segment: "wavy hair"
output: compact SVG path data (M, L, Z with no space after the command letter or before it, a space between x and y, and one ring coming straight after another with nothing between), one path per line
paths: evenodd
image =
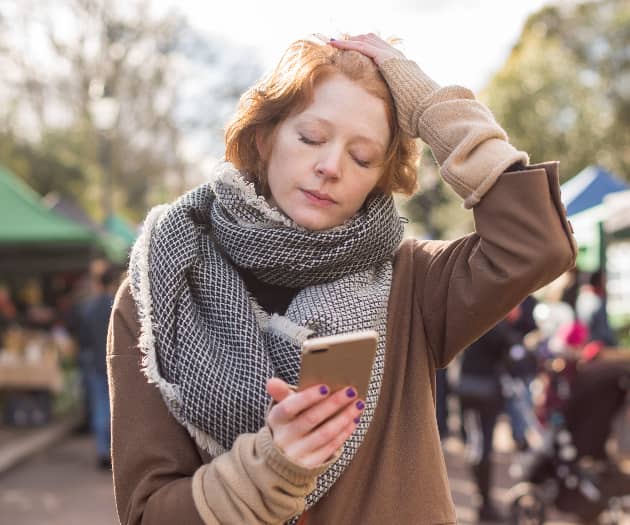
M265 159L261 157L256 142L256 134L259 129L264 135L273 137L276 127L290 115L304 110L312 102L314 90L318 83L330 76L340 73L359 85L372 95L384 101L391 139L385 156L382 175L377 185L380 190L389 194L396 192L411 194L417 188L417 168L420 155L420 150L415 140L403 132L398 124L395 106L390 90L374 62L368 57L356 51L336 49L332 46L307 40L298 40L290 45L273 71L261 79L242 95L234 115L225 129L226 159L255 180L261 189L267 189Z

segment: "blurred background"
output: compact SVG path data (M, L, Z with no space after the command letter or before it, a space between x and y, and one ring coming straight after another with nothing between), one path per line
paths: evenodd
M107 398L104 390L103 337L112 294L125 270L129 251L148 210L203 182L223 152L223 127L245 89L272 67L290 42L316 32L329 37L370 31L403 38L401 49L441 84L459 84L472 88L506 129L513 144L530 153L532 163L559 159L563 200L579 245L578 269L535 295L538 302L550 308L539 311L534 329L550 340L561 325L580 322L588 327L596 310L603 311L611 339L601 342L602 348L624 354L630 347L630 4L623 0L588 1L408 0L314 3L237 1L224 3L165 0L0 0L0 389L0 522L27 524L116 523L108 459L103 451ZM440 178L428 149L419 169L420 192L397 203L408 220L407 234L422 238L455 238L473 230L472 216ZM457 467L465 452L452 435L444 441L460 522L475 523L476 489L467 470ZM518 451L507 420L500 419L495 438L498 457L495 497L507 510L514 481L506 474ZM607 435L619 466L630 451L630 407L626 401L615 414L614 429ZM547 523L579 523L581 517L552 510ZM581 293L594 297L579 313L574 299ZM621 501L616 524L626 518ZM571 305L571 313L555 307L558 303Z

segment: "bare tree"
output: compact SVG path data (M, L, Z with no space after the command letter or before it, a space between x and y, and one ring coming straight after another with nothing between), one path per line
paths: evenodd
M258 74L257 61L229 47L193 31L182 15L174 11L158 17L149 0L22 0L6 10L0 2L0 66L9 73L3 76L0 93L5 111L1 117L5 131L18 143L26 142L33 148L45 148L53 134L56 147L67 137L65 162L80 170L83 179L67 190L92 211L104 209L101 203L113 198L116 209L127 209L137 216L142 215L148 205L180 192L188 185L186 176L194 167L182 144L194 134L207 137L206 151L217 151L218 127L224 119L226 107L234 105L237 93ZM40 171L22 174L37 188L59 185L64 189L64 182L58 179L45 181L46 175ZM97 113L105 104L111 122L104 126ZM208 76L215 79L214 83L202 82Z

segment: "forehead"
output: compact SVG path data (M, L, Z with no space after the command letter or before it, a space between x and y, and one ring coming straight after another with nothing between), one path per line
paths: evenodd
M302 111L293 117L300 124L317 127L326 128L347 138L365 141L372 143L385 151L389 142L390 134L385 102L370 93L357 83L339 74L321 80L314 88L312 102Z

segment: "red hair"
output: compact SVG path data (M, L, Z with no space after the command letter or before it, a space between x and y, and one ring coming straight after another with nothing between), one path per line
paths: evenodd
M418 185L416 176L420 151L415 140L402 132L397 120L395 105L389 89L377 67L371 59L356 51L340 50L328 45L299 39L289 46L278 64L270 74L260 80L241 97L235 114L226 127L225 134L226 149L225 154L227 160L256 180L262 188L266 188L266 164L259 152L256 142L256 135L259 130L265 136L272 137L278 125L291 114L304 110L313 99L314 89L320 81L334 74L342 74L365 89L368 93L384 101L391 138L383 166L383 173L377 187L386 193L400 192L411 195Z

